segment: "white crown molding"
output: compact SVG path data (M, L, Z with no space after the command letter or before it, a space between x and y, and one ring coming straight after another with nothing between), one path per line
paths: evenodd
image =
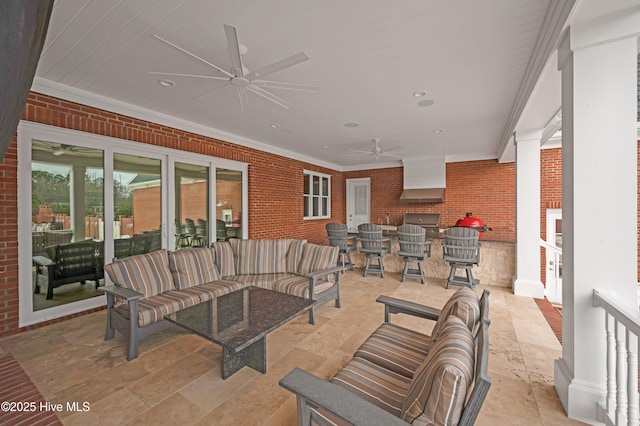
M539 78L552 53L556 48L563 29L576 1L574 0L550 1L544 21L534 47L532 55L518 92L497 151L497 157L501 159L507 149L512 135L529 98L534 89Z
M344 171L341 166L313 158L291 151L278 148L259 141L168 115L92 93L35 76L31 91L93 107L162 125L232 143L292 159L338 171Z
M464 162L471 161L494 160L499 158L496 154L481 154L483 155L475 154L462 154L458 155L445 155L445 162L447 163Z
M396 160L398 161L393 161L373 164L373 163L359 165L349 166L342 166L340 171L344 172L353 171L368 170L372 170L388 168L402 167L403 165L401 160Z

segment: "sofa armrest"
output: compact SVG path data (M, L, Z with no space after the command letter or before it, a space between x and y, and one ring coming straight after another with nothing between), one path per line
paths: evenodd
M128 302L140 299L144 297L144 295L131 289L121 287L114 285L109 286L101 287L100 286L99 290L111 295L124 299Z
M315 281L320 278L327 276L333 273L339 273L345 269L347 269L340 266L335 266L337 267L333 267L312 272L304 275L305 278L311 279Z
M390 413L351 393L343 388L298 368L297 367L280 380L279 385L297 395L298 402L298 425L310 425L311 412L309 408L322 408L334 414L352 425L381 426L392 426L408 424Z
M440 309L434 308L408 301L386 296L379 296L376 301L385 305L385 322L389 322L389 314L401 313L436 321L440 315L441 311Z

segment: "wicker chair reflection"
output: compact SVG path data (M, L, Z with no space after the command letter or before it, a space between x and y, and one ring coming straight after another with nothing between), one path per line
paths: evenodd
M192 245L198 247L204 247L208 245L208 233L207 224L206 220L201 219L197 219L197 224L195 236L194 236Z
M420 279L421 283L425 285L424 273L422 263L431 253L431 241L426 241L426 230L418 225L405 224L397 228L398 235L399 251L397 255L404 258L404 267L401 280L403 283L406 278L415 278ZM417 269L410 269L410 263L417 263Z
M350 256L350 252L356 249L357 243L356 239L348 236L347 226L344 224L336 222L331 222L326 224L326 229L329 242L330 245L339 248L339 255L340 259L338 265L352 270L354 266ZM345 257L347 261L345 263Z
M48 256L40 255L33 256L33 261L37 271L37 275L46 275L47 283L47 292L46 299L53 299L53 289L62 285L79 282L84 285L87 280L93 280L97 289L99 285L98 277L96 269L96 250L93 239L77 242L53 246L48 248ZM34 294L40 293L40 285L36 275L36 280Z
M371 223L358 225L359 239L361 246L358 251L366 255L366 261L364 269L363 276L366 277L368 273L378 274L384 279L384 273L383 258L390 250L389 243L389 239L382 239L382 227ZM371 260L377 260L377 264L372 264Z
M475 229L464 227L453 227L445 230L443 248L443 255L445 262L449 263L451 268L447 284L448 289L451 284L467 286L473 288L480 281L473 278L472 271L473 265L479 265L480 255L479 232ZM460 276L456 275L457 269L464 269L467 276Z
M189 218L185 218L185 244L182 246L192 246L197 233L195 224L194 220Z
M228 237L228 234L226 225L225 221L220 219L216 219L216 240L219 241L227 241Z

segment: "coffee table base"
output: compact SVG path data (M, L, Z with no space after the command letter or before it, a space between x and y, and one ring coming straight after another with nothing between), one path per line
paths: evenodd
M245 348L237 352L229 349L223 346L223 353L222 376L224 380L245 366L250 367L261 373L266 374L266 339L263 337Z

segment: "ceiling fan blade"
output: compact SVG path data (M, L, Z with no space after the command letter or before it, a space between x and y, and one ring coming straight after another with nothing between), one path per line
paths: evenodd
M245 88L249 91L273 102L286 109L291 109L291 104L283 99L259 87L250 85Z
M172 76L187 77L199 78L225 81L229 81L229 78L225 77L220 77L201 75L187 74L179 73L157 72L150 71L149 74L160 75Z
M254 71L245 77L250 81L252 81L259 78L276 72L281 70L292 66L305 61L309 59L305 52L301 52L296 54Z
M227 41L229 53L230 53L231 63L234 70L234 74L237 76L244 77L243 65L240 51L240 47L237 35L237 31L235 27L225 24L224 25L225 33Z
M199 99L214 92L230 85L230 84L228 81L227 83L209 90L194 97L191 99Z
M247 106L247 99L246 88L242 87L236 87L239 98L241 110L244 112Z
M319 87L314 86L297 84L293 83L287 83L271 81L261 80L253 80L252 84L262 87L283 89L290 90L304 91L309 92L319 92Z
M350 149L349 148L348 152L358 153L367 154L374 154L370 151L356 150Z
M152 35L152 36L162 42L184 53L189 56L194 58L212 67L230 78L236 77L227 71L226 71L204 59L190 52L175 44L170 42L155 34Z

